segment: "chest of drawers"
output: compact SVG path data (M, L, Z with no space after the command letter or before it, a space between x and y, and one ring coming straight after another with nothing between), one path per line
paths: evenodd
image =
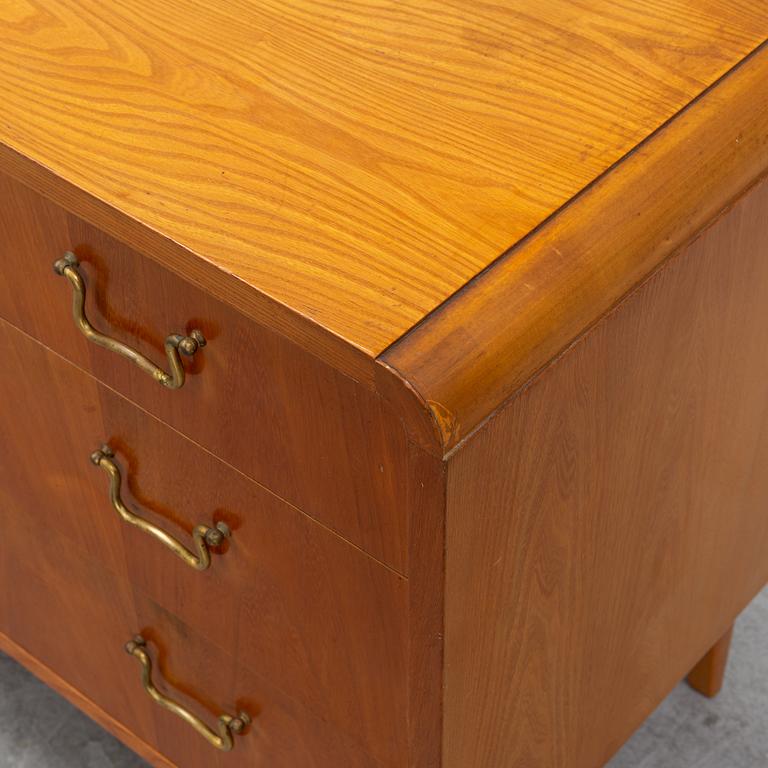
M154 764L179 768L599 768L675 684L698 664L694 685L715 691L726 632L768 578L768 185L768 9L754 3L537 2L483 5L454 2L341 3L25 2L13 0L0 8L0 568L0 648L19 659Z

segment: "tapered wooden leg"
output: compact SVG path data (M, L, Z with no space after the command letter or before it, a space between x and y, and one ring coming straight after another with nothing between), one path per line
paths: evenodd
M698 663L690 673L687 679L690 686L704 696L713 697L719 693L722 687L733 633L733 625L727 632L708 652Z

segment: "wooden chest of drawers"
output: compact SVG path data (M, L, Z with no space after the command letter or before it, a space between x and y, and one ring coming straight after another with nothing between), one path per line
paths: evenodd
M13 1L0 6L0 485L0 645L157 766L307 768L598 768L714 645L768 578L768 49L768 7L753 3L542 2L483 5L456 2L242 3ZM698 688L717 688L716 670L695 675Z

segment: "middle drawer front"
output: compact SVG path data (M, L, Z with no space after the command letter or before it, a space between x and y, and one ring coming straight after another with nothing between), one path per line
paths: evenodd
M405 748L403 737L406 708L407 584L403 579L205 451L4 322L0 321L0 434L4 443L0 465L0 505L4 516L14 509L23 512L30 545L53 528L76 550L106 566L120 580L128 582L224 652L344 732L385 764L398 765ZM196 571L154 537L120 519L110 500L108 473L91 462L91 453L106 441L115 451L114 461L123 476L121 495L127 508L191 547L191 530L198 524L226 523L233 533L220 549L213 551L208 570Z

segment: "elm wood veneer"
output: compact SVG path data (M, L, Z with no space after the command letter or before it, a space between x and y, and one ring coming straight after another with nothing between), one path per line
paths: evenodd
M404 579L376 562L43 347L0 320L0 402L12 405L0 410L0 436L14 450L4 451L0 471L0 519L4 528L9 515L21 513L32 544L38 536L57 529L69 547L85 553L175 615L211 643L359 743L384 764L397 764L406 747L404 730L407 701L407 585ZM197 572L141 530L125 524L110 505L107 474L90 464L90 454L106 440L115 450L123 476L122 495L129 507L190 547L192 527L200 523L226 522L234 533L222 549L214 551L209 571ZM2 556L13 557L8 545L3 545Z
M671 689L721 636L768 578L768 183L763 181L545 370L451 457L448 469L446 551L444 766L519 766L593 768L602 765Z
M768 9L755 0L652 0L533 0L487 3L458 0L363 0L359 3L267 0L208 3L197 0L128 0L117 5L94 0L5 0L0 8L0 79L2 164L36 177L21 155L48 169L41 188L116 223L96 202L100 200L161 234L148 250L165 264L249 308L258 320L323 351L330 347L339 365L362 368L356 348L373 358L746 56L768 36ZM296 311L290 318L268 296ZM334 337L348 341L344 355Z
M596 320L731 203L768 168L768 51L765 46L638 148L611 172L597 180L558 214L508 252L494 265L381 356L381 361L409 383L408 394L417 393L419 406L412 418L414 432L425 442L437 442L447 454ZM403 401L403 387L382 376L382 390ZM419 428L418 417L426 412L430 418Z
M72 546L71 541L54 529L35 539L35 547L29 546L31 530L25 523L24 510L6 509L9 518L4 521L0 569L5 587L0 594L0 636L12 637L14 645L33 657L144 743L147 758L157 752L173 765L195 768L273 768L324 768L335 764L347 768L377 768L388 764L375 761L356 742L348 740L329 723L241 664L242 659L231 657L202 638L190 627L122 578L102 568L92 554ZM156 684L211 725L222 712L248 711L255 719L248 732L237 738L235 748L226 754L212 748L177 717L152 703L141 686L139 664L124 651L125 644L139 630L147 638L155 669ZM0 638L0 645L13 653L15 648ZM35 721L29 723L29 733L34 733Z
M4 265L18 265L0 284L0 316L46 344L186 435L401 573L407 569L407 487L412 473L407 463L406 433L381 398L310 353L249 319L10 178L0 174L0 257ZM87 315L94 325L133 346L158 363L163 360L162 346L166 334L201 329L209 343L187 366L191 374L182 389L168 392L129 362L89 343L73 326L71 316L72 290L68 282L52 273L52 263L70 249L79 257L87 291Z
M354 759L350 744L365 744L391 768L596 768L713 644L766 579L765 383L765 185L756 185L768 168L768 5L743 2L552 0L515 4L417 3L234 3L223 9L186 0L163 4L127 0L117 8L65 0L42 4L13 1L0 8L0 91L9 103L0 125L5 214L0 315L110 387L344 538L388 578L404 577L407 620L397 630L387 663L406 666L405 712L398 712L407 749L391 753L349 725L318 735L308 706L273 686L280 670L259 677L278 706L258 722L265 741L244 747L304 767L283 737L307 716L306 744L319 742L318 768ZM82 257L98 325L156 357L165 333L201 326L212 341L191 363L183 390L163 391L103 349L88 347L69 322L68 284L48 271L48 263L73 247ZM194 639L194 653L219 652L220 637L138 571L113 574L117 587L151 603L143 630L171 626ZM160 716L149 709L116 719L179 766L195 765L197 738ZM67 666L49 641L35 641L34 607L20 598L28 616L7 635L54 671ZM112 696L102 660L74 682L98 706ZM41 557L41 596L68 581L50 546ZM250 695L202 684L196 699ZM228 663L252 680L251 665L222 651ZM344 712L332 687L324 712ZM61 426L61 419L42 428L41 441ZM203 662L179 652L183 669ZM89 621L84 606L68 622ZM22 499L15 476L8 492Z

